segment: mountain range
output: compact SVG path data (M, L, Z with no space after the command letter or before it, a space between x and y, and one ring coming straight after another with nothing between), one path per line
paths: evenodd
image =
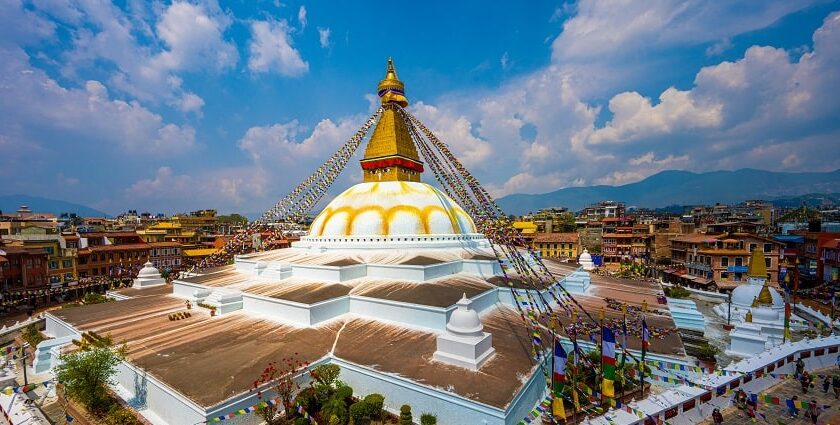
M698 173L686 171L663 171L637 182L618 186L601 185L584 187L570 187L543 194L513 194L500 198L496 201L507 214L521 215L550 207L564 207L577 212L586 206L606 200L620 201L631 207L657 208L675 205L688 205L721 203L730 204L752 199L772 200L782 198L790 198L808 194L840 192L840 171L791 173L748 169L733 171L717 171Z
M109 217L110 215L102 211L79 204L60 200L18 194L16 195L6 195L0 196L0 210L5 214L9 214L13 213L22 205L28 206L33 212L48 213L59 215L64 212L71 213L75 213L79 216L84 217Z

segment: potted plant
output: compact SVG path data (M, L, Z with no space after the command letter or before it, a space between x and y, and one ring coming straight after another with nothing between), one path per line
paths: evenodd
M214 317L216 314L216 308L214 307L209 308L211 317Z

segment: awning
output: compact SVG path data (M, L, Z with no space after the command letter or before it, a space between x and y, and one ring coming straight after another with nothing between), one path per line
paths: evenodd
M712 281L713 280L704 278L698 277L693 278L695 279L691 279L698 284L706 286L712 283Z

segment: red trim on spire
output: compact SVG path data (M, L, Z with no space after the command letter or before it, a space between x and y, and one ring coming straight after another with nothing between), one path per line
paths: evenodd
M387 158L375 160L362 160L361 163L362 169L366 170L397 166L399 166L422 173L424 169L423 164L411 160L398 157L393 157L391 158Z

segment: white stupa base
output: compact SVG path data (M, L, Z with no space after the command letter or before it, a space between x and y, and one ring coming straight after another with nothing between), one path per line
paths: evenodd
M563 285L565 289L572 293L579 294L586 293L591 284L591 274L585 271L576 271L567 276Z
M492 334L484 332L482 336L470 337L459 336L448 334L439 335L437 338L437 350L433 355L434 360L472 370L479 370L483 364L495 354L495 350L492 346Z
M730 333L730 345L726 352L727 355L738 357L749 357L762 352L773 346L767 336L763 334L761 325L746 322L737 325Z
M159 286L167 284L163 278L135 278L132 287L141 289L146 288Z

